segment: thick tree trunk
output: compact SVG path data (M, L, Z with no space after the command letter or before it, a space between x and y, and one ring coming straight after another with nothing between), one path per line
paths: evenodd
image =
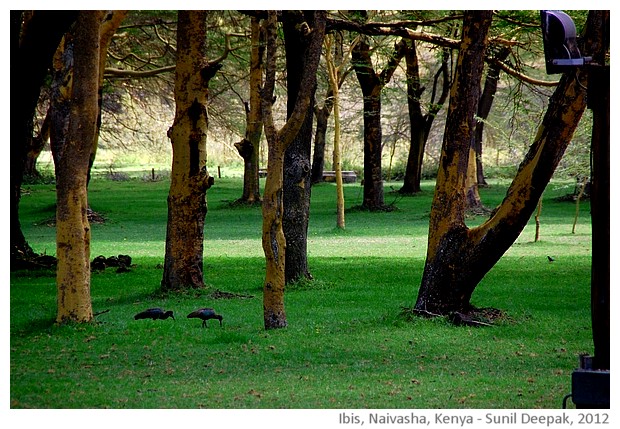
M375 73L370 55L370 46L363 39L355 47L352 53L353 64L363 95L364 127L364 184L362 208L373 211L386 209L384 202L382 171L381 165L382 151L381 105L381 91L391 78L398 64L405 53L406 43L402 40L396 45L395 49L384 70L379 74Z
M86 184L90 149L95 136L98 111L98 102L99 30L103 11L82 11L78 16L75 34L74 79L66 145L59 160L57 168L57 210L56 223L57 239L57 323L69 321L88 322L93 318L90 290L90 227L87 216L88 201Z
M54 56L52 71L53 69L52 79L50 87L50 109L49 114L51 118L50 145L56 173L66 145L71 104L72 85L73 81L74 47L74 37L72 33L67 33L61 42Z
M264 46L264 35L260 28L258 17L251 17L251 43L250 70L250 103L245 102L246 116L246 130L244 139L234 145L244 161L244 180L242 197L237 201L248 204L261 203L259 176L260 147L263 125L260 101L260 89L262 81Z
M487 28L491 19L491 13L485 10L466 14L463 29L463 36L454 85L452 89L439 173L431 213L426 263L415 307L417 311L435 314L447 314L451 312L466 312L472 308L470 298L476 286L518 237L530 218L542 194L574 133L585 107L585 90L579 82L579 70L565 74L550 101L547 111L533 143L510 187L502 204L496 208L490 218L480 226L468 230L464 222L465 204L465 179L475 124L474 115L479 97L480 81Z
M161 286L162 290L179 290L204 287L203 272L203 257L204 223L207 211L206 192L213 182L206 168L206 138L208 126L208 117L206 107L209 80L219 68L208 64L205 56L206 48L206 11L178 11L178 45L175 90L176 112L174 122L168 133L173 149L173 160L168 201L168 216L164 270Z
M264 127L269 149L268 170L263 199L263 214L262 243L266 261L266 271L263 292L263 309L265 330L288 326L284 306L285 264L286 244L282 224L284 208L283 198L284 154L287 148L298 134L310 105L311 94L316 83L316 76L325 30L325 12L319 11L315 12L314 28L309 28L307 35L310 40L306 57L304 72L294 110L283 127L278 132L273 124L272 103L275 84L277 45L277 13L269 10L266 25L267 54L265 83L261 93L261 100L264 122Z
M293 141L286 149L284 160L284 178L283 187L284 209L282 226L286 240L285 284L289 284L303 278L312 278L309 270L307 256L307 237L310 212L311 180L311 160L310 162L315 89L313 86L310 90L310 100L303 123ZM300 12L285 11L283 17L283 29L285 41L287 76L287 116L290 118L294 111L300 89L301 81L306 65L310 40L307 37L307 26L313 29L315 25L314 12L310 11L304 13Z
M12 108L10 118L11 123L10 132L10 159L11 165L10 172L11 194L10 213L11 257L30 256L34 253L23 234L19 218L19 207L23 177L25 157L32 138L34 113L40 94L40 89L43 83L54 53L63 35L78 16L76 11L34 11L29 20L25 21L21 11L11 11L11 75L16 78L11 79L10 99Z

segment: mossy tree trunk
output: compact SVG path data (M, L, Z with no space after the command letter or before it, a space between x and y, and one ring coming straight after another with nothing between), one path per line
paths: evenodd
M451 312L466 312L472 309L470 298L477 285L517 238L529 220L542 194L573 135L585 108L585 90L579 82L582 71L576 70L564 75L550 100L544 119L532 144L507 192L505 199L482 225L470 229L465 224L465 182L475 124L475 114L479 97L482 66L491 14L488 10L465 13L462 39L451 96L436 188L431 211L426 263L414 310L436 314L447 314Z
M266 71L265 82L261 92L261 98L265 133L268 145L268 172L264 190L262 210L263 215L262 242L266 263L263 299L264 325L266 329L282 328L287 326L287 322L284 304L286 241L282 225L284 208L283 193L284 158L286 149L292 142L301 127L310 104L311 94L316 82L316 76L325 30L325 11L316 11L314 26L307 34L309 41L304 71L296 101L295 107L282 128L278 131L274 124L272 109L276 70L277 40L277 11L269 11L265 25L267 48Z
M88 165L93 139L95 138L98 109L99 28L104 13L100 11L81 11L78 17L75 30L73 86L65 147L58 161L56 178L57 182L57 204L56 227L57 257L57 322L90 322L93 317L90 290L90 227L87 215L87 181Z
M206 56L206 11L178 11L177 57L175 91L176 110L174 122L168 132L172 144L173 156L170 187L168 198L168 216L165 253L164 270L161 286L163 290L180 290L204 287L203 270L203 254L204 224L207 211L206 193L213 181L206 168L207 155L206 150L206 140L208 125L208 116L206 106L209 82L221 65L217 63L208 63Z

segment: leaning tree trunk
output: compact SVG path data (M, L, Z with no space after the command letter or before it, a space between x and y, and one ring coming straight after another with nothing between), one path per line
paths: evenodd
M518 237L530 218L542 194L570 141L585 108L585 90L580 83L582 71L577 70L564 75L550 101L547 111L533 143L507 192L505 199L494 211L490 218L480 226L470 229L465 226L465 178L475 124L473 115L479 95L481 71L487 30L491 20L491 13L485 10L466 14L463 29L463 35L454 84L452 88L444 142L431 214L426 262L415 308L419 313L446 314L453 312L466 312L472 309L470 298L476 286Z
M56 227L57 259L57 316L55 320L59 323L69 321L90 322L93 318L90 289L90 227L87 215L87 178L90 149L95 136L98 111L98 99L99 30L103 11L82 11L78 16L75 33L75 47L72 100L68 124L67 140L57 166L57 204Z
M277 46L277 13L269 10L266 25L267 54L265 82L261 94L261 98L264 122L264 128L269 150L268 165L268 173L264 190L262 211L263 215L262 244L266 261L266 271L263 292L264 329L282 328L288 325L284 306L285 268L286 242L282 226L284 208L283 193L284 158L286 149L292 142L302 125L310 104L311 94L316 83L316 76L325 30L325 11L316 11L314 26L307 34L310 40L306 56L306 64L300 86L300 91L297 96L295 108L284 126L278 132L274 125L272 110L272 105L275 81Z
M310 212L311 180L311 148L315 87L310 88L310 101L302 124L292 143L286 149L284 160L284 177L283 188L284 208L282 225L286 241L285 284L287 284L306 278L312 278L308 265L307 252L307 237ZM284 12L283 19L283 31L285 40L287 79L287 116L290 117L294 111L303 75L306 65L307 52L309 48L310 40L307 36L308 27L314 28L314 12L290 12Z
M204 287L203 272L203 255L204 223L207 210L206 193L213 181L206 168L206 140L208 125L208 118L206 106L209 80L213 77L220 65L209 63L205 57L206 47L206 11L178 11L177 60L175 90L176 111L174 122L168 132L172 144L173 156L170 188L168 198L168 215L164 269L161 285L162 290L180 290Z

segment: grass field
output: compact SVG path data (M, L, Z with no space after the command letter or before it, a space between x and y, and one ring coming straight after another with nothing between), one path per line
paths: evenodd
M92 275L92 299L94 312L110 311L97 316L97 324L55 326L55 274L51 271L10 273L10 408L270 408L333 409L560 408L563 396L570 392L571 371L577 366L579 353L592 353L589 300L591 234L588 203L583 201L575 234L571 233L575 203L554 200L573 189L553 182L545 192L541 218L541 240L535 243L533 219L513 246L479 285L472 299L474 306L500 308L508 316L491 328L453 327L444 320L406 319L400 311L414 304L423 269L433 183L424 183L424 193L414 197L398 198L386 183L386 201L399 209L381 214L350 210L346 214L347 231L335 230L335 187L329 183L314 186L308 247L309 264L315 280L291 286L285 298L289 327L267 332L262 327L262 284L264 277L260 209L228 206L241 195L241 180L223 178L209 191L205 235L205 280L209 288L196 294L164 295L158 293L164 254L168 182L115 182L98 179L91 184L90 205L106 222L92 225L92 256L129 254L135 265L129 273L117 273L112 269ZM28 185L20 207L23 231L35 251L55 255L55 231L53 225L55 194L53 185ZM201 329L199 320L185 318L191 310L209 305L225 316L222 328L213 320L207 329ZM177 321L133 320L133 314L155 305L174 310ZM483 202L492 208L502 200L505 182L482 190ZM345 187L347 208L361 204L361 187L357 184ZM244 295L233 299L213 299L214 290ZM470 218L472 226L483 218Z

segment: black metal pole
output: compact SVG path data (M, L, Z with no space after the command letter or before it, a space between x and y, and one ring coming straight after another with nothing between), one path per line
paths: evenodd
M594 347L593 369L606 370L610 369L610 229L610 74L609 66L601 65L593 66L589 72L588 87L588 102L593 114L593 123L591 147L592 151L592 177L591 200L592 238L591 308L592 312L592 327Z

